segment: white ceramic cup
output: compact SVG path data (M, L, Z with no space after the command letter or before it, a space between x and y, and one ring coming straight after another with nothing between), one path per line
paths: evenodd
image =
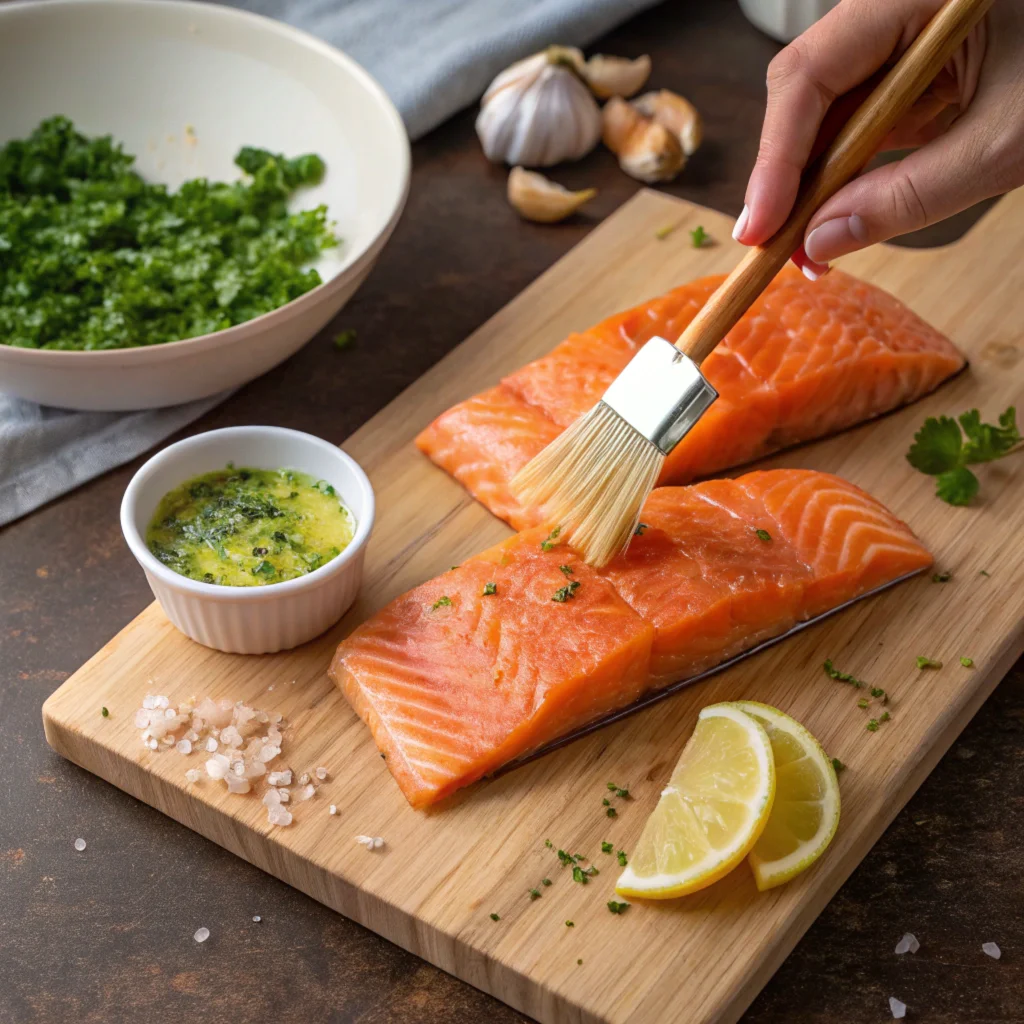
M307 433L273 426L242 426L206 432L170 445L148 460L133 477L122 500L120 519L126 542L143 569L154 594L169 619L182 632L199 643L228 653L259 654L289 649L314 638L335 624L353 603L361 583L365 550L374 523L375 501L370 481L356 462L335 445ZM147 549L145 532L163 496L194 476L224 468L230 461L240 468L293 469L330 482L357 522L353 539L342 553L309 574L279 583L252 587L221 586L192 580L166 567Z

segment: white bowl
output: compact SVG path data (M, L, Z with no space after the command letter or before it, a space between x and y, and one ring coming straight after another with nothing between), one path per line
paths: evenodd
M338 447L304 432L269 426L245 426L209 431L170 445L147 461L133 477L123 497L120 514L122 530L131 550L145 572L152 591L173 625L195 641L228 653L261 654L292 648L322 633L336 623L355 600L361 581L366 546L373 526L375 505L372 487L359 465ZM229 461L240 467L263 469L294 469L328 481L357 520L353 539L340 555L305 576L266 586L237 587L208 584L183 577L162 564L149 550L144 540L147 528L163 496L192 477L224 468Z
M323 183L296 196L296 209L325 203L343 243L316 264L325 283L275 311L218 333L155 346L95 352L35 350L0 345L0 390L43 404L84 410L120 410L162 407L208 396L246 383L294 353L335 316L365 278L400 217L408 189L410 161L408 138L398 113L377 83L349 57L311 36L263 17L212 4L154 0L44 0L0 4L0 143L28 135L44 118L63 113L87 134L110 134L138 158L136 167L145 178L175 186L195 176L234 181L240 174L232 159L243 144L293 155L317 151L328 166Z

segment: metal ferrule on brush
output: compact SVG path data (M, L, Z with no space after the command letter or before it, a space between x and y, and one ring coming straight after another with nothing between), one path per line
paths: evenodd
M601 401L663 452L667 456L719 395L706 380L695 363L670 342L655 336L641 348L605 392Z

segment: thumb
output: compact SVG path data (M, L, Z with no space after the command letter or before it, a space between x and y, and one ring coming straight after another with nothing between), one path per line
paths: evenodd
M804 237L804 249L809 260L822 264L863 247L928 226L1020 183L1007 180L1007 163L973 137L963 121L946 134L895 163L886 164L859 177L836 193L812 218Z

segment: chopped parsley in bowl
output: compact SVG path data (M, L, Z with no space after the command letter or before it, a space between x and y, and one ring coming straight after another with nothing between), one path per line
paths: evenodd
M328 482L294 470L237 469L230 463L225 469L194 477L167 493L160 502L146 532L146 546L160 562L178 574L200 582L225 586L255 586L278 583L304 576L338 556L350 544L355 532L355 519Z
M20 348L92 351L156 345L217 332L275 310L322 283L311 261L337 243L324 206L290 214L286 203L299 188L320 182L326 168L322 159L313 153L291 159L262 149L242 147L234 160L247 177L229 184L194 178L173 191L163 185L146 182L132 169L134 161L110 136L86 138L63 116L43 121L27 139L11 141L0 149L0 343Z

